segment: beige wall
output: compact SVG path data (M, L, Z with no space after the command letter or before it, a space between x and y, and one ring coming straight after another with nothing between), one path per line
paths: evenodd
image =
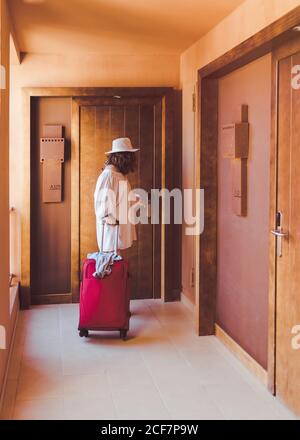
M178 87L179 83L179 68L180 56L176 54L164 55L157 54L149 55L126 55L120 54L103 55L95 53L83 53L64 55L48 55L32 54L30 53L25 55L21 65L13 67L13 78L16 83L16 87L33 86L83 86L87 87L96 86L109 86L113 87L118 86L130 86L134 87L143 86L173 86Z
M196 85L198 69L204 66L234 47L294 8L300 5L300 0L246 0L243 4L221 22L207 34L198 41L181 55L180 83L183 93L183 180L185 189L194 185L195 175L190 171L195 169L195 161L200 161L197 157L198 152L195 141L197 137L197 125L194 126L194 119L195 115L192 110L191 99L191 95L192 91ZM183 249L186 254L183 257L183 271L182 276L184 284L183 291L187 296L195 298L195 291L186 284L189 276L190 266L197 257L199 241L183 236ZM197 173L195 178L198 179Z
M5 327L6 333L6 350L0 348L0 397L2 389L8 355L8 350L12 333L13 323L10 317L9 284L8 276L9 272L9 172L9 111L9 42L10 22L5 0L0 0L0 15L1 19L0 30L1 41L0 48L0 65L5 67L6 75L6 88L1 90L0 101L0 152L1 156L0 165L0 186L1 190L0 205L0 265L0 325Z
M182 182L183 188L192 188L196 185L195 178L195 151L194 147L195 143L195 136L196 114L192 112L193 104L193 94L195 90L195 85L191 83L186 85L182 99L183 109L182 113L185 121L183 136L183 143L184 147L182 161L183 172L182 177ZM182 288L185 295L192 303L194 303L195 297L195 271L195 240L193 236L187 235L184 234L182 238L182 252L183 256L182 261ZM191 273L192 269L194 273L194 282L192 283ZM188 119L185 115L189 115Z

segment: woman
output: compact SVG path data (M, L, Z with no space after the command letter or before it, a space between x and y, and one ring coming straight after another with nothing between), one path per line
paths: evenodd
M127 203L123 203L131 190L129 182L126 176L135 170L136 160L135 152L139 150L133 147L129 138L118 138L113 141L111 151L105 153L108 157L104 169L98 178L94 195L94 202L96 218L97 239L99 250L103 252L113 252L115 245L116 224L120 219L120 209L130 205ZM118 250L123 250L131 247L133 242L136 238L135 225L130 223L128 219L128 212L125 212L126 222L121 221L119 227L118 246ZM124 218L124 212L121 217ZM103 246L102 243L102 235L103 237Z

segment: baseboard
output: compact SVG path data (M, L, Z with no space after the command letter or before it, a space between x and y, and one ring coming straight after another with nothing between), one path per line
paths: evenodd
M268 385L268 372L254 359L236 342L220 327L215 323L215 334L218 339L240 360L247 369L251 372L267 387Z
M181 302L192 312L196 311L195 310L195 304L191 301L192 300L188 297L182 292L181 297Z
M17 298L18 300L20 288L19 283L12 285L9 290L10 294L10 315L12 315L16 302Z
M20 311L19 307L16 313L16 319L15 319L13 331L11 339L10 344L6 366L3 383L2 386L0 398L0 415L2 412L3 408L4 398L6 390L6 386L7 384L10 365L14 347L17 328L17 326L19 315L19 309Z
M59 294L39 295L32 295L31 302L32 305L41 305L62 304L67 304L72 303L72 294L70 293L67 293L63 294Z

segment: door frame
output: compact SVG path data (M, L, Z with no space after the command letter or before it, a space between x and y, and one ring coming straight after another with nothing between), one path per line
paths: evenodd
M72 99L71 153L71 183L79 184L79 144L78 140L79 114L75 98L81 98L96 97L105 99L120 96L126 98L146 98L160 100L163 109L162 122L162 187L169 189L182 187L181 180L181 134L180 123L181 93L171 87L72 87L27 87L22 89L23 97L24 132L23 165L24 174L21 234L21 292L20 297L22 310L31 306L30 277L30 231L31 197L30 193L31 183L31 167L30 163L32 134L32 102L34 98L45 97L68 97ZM170 225L161 226L161 296L164 301L176 301L180 299L181 289L181 225ZM79 282L74 280L78 277L78 267L79 236L75 236L75 232L79 230L79 193L72 191L71 202L71 235L72 239L71 252L71 280L73 301L78 298Z
M292 28L300 24L300 5L282 17L210 63L198 70L197 121L197 150L196 154L197 168L197 187L205 189L204 231L201 236L196 237L196 325L198 335L215 335L216 300L217 286L217 239L218 235L217 226L218 183L217 170L218 126L218 79L232 72L269 53L273 53L284 42L294 40L299 37ZM275 331L276 317L275 249L274 239L269 240L269 288L268 361L267 381L269 390L275 394L275 353L276 335ZM272 68L272 94L271 113L272 111L270 166L270 209L269 216L270 230L274 225L276 207L277 125L277 85L276 62L273 55Z

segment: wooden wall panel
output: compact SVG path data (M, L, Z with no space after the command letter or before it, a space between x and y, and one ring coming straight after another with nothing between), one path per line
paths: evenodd
M166 95L163 107L165 112L165 127L163 127L165 139L165 149L162 153L163 157L162 166L164 174L164 180L162 180L162 186L170 190L177 188L182 189L182 173L181 166L182 162L181 137L181 120L180 116L181 96L181 92L176 92ZM166 301L176 301L180 300L182 287L181 282L181 264L182 252L181 248L182 228L182 224L178 225L174 224L174 205L172 201L171 206L171 221L169 225L165 225L164 232L164 261L162 267L165 274L165 279L164 292Z
M44 297L48 295L71 294L71 278L70 274L71 268L71 229L70 225L71 217L71 148L70 139L71 117L71 103L69 98L37 98L34 104L35 108L33 124L34 128L31 155L31 174L32 178L31 189L31 292L34 303L49 302ZM64 126L65 146L65 161L63 165L63 187L61 203L43 203L42 194L43 166L40 162L40 139L43 135L43 128L44 124L59 124Z

